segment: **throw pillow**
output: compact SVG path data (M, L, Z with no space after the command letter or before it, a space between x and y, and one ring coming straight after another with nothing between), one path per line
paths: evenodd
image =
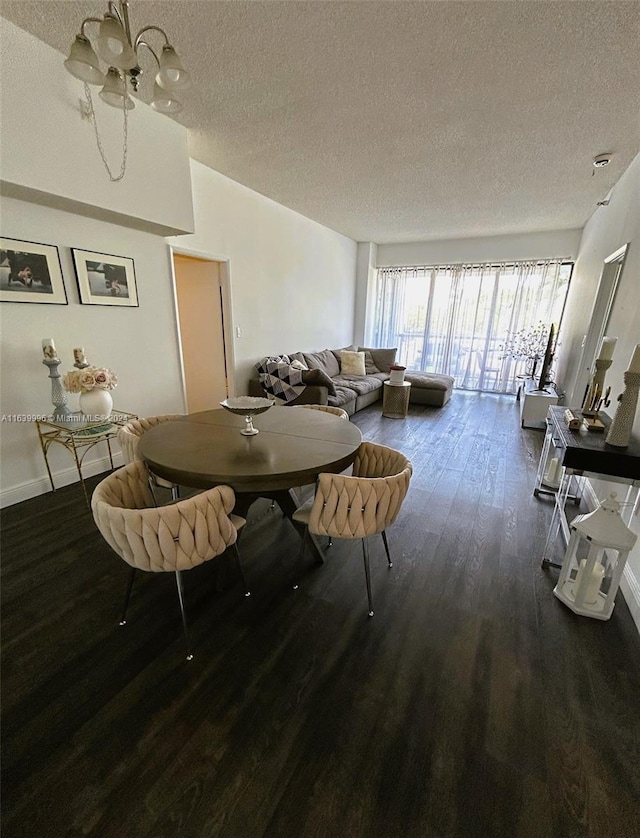
M376 365L371 354L371 350L364 350L365 362L365 371L367 375L373 375L381 372Z
M322 351L314 353L303 353L305 362L310 369L320 369L326 373L330 378L339 374L340 370L338 361L330 349L326 349Z
M365 353L345 350L341 352L341 371L343 375L364 376L365 374Z
M370 351L373 361L373 362L380 372L390 373L390 367L395 363L397 348L373 348L359 347L359 351L363 352Z
M336 389L333 380L323 371L319 369L308 369L302 371L302 380L305 385L318 385L328 387L329 395L336 396Z

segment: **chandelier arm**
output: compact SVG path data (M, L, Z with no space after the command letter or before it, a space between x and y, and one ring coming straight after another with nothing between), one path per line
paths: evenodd
M95 22L99 24L102 22L102 19L93 17L88 17L82 21L80 29L80 34L84 37L88 39L88 37L85 32L85 25L91 22Z
M141 39L140 40L136 39L136 53L139 46L143 46L147 48L152 54L159 67L160 65L159 58L157 54L150 44L145 41Z
M128 0L120 0L120 8L121 12L118 16L120 19L129 43L132 44L131 32L128 9L129 11L129 4ZM115 8L115 4L113 0L109 0L109 6Z
M135 40L133 43L134 50L136 50L140 43L145 43L146 47L149 45L142 41L141 37L145 32L153 30L160 32L164 36L165 40L165 44L170 44L169 39L165 31L161 28L152 24L141 29L136 36Z

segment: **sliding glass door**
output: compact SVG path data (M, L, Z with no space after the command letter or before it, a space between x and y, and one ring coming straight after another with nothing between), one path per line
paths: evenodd
M527 362L525 358L513 358L504 350L509 338L520 331L532 329L541 324L559 326L573 264L557 260L490 265L464 265L384 268L378 270L374 334L375 346L398 346L398 362L412 369L449 374L455 377L457 388L503 392L515 392L518 376L524 373Z

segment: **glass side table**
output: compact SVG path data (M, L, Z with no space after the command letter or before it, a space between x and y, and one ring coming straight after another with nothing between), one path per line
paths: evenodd
M39 439L52 490L56 491L48 459L49 448L53 443L57 443L72 452L87 504L91 506L82 471L83 462L88 451L101 442L106 442L112 471L114 467L111 445L111 440L115 438L120 427L132 420L138 418L137 414L114 410L106 421L87 421L81 412L71 413L65 420L54 420L52 416L44 420L36 420Z
M389 418L406 418L408 411L409 399L411 387L411 382L405 382L396 385L386 381L383 384L383 407L382 416Z

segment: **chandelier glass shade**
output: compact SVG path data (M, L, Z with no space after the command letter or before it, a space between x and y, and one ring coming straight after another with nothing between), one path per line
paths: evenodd
M109 105L122 109L123 107L129 110L133 109L135 106L133 99L127 95L125 80L116 68L110 67L107 73L104 85L100 93L100 98Z
M107 13L100 24L96 46L96 51L99 57L109 65L122 70L129 70L137 65L137 56L127 37L124 27L113 14Z
M74 42L71 47L69 57L65 60L64 64L69 73L75 77L87 83L96 85L103 84L105 80L105 73L101 70L98 58L91 45L90 41L83 35L77 35Z

